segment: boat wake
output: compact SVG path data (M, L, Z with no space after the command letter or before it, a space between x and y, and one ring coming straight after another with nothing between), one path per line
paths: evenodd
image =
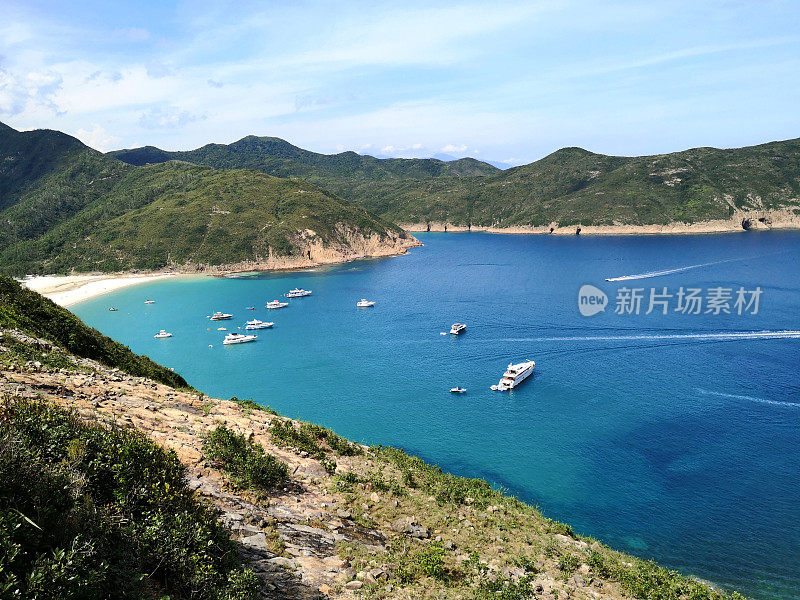
M648 272L640 274L627 275L616 277L608 278L604 279L609 282L625 281L658 277L686 271L699 268L733 262L737 262L754 259L763 257L760 256L756 257L748 257L728 259L686 266L663 270Z
M745 395L732 394L708 390L701 388L696 388L697 392L703 395L739 400L745 400L753 402L773 405L786 406L800 408L800 403L773 400Z
M730 332L693 333L679 334L656 334L622 335L574 336L562 336L531 338L517 338L503 340L511 342L538 342L561 341L639 341L662 340L700 340L729 341L755 339L800 339L800 330L775 330L773 331Z

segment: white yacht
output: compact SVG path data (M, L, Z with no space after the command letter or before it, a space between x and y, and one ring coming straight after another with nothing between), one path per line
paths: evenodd
M173 336L173 334L162 329L158 333L154 335L154 338L159 339L164 339L169 338Z
M267 303L266 306L267 309L278 309L286 307L289 303L285 302L281 302L278 300L274 300Z
M357 301L357 307L371 307L375 305L375 301L370 301L366 299L362 298L358 303Z
M156 302L153 300L147 300L143 303L148 304L153 304Z
M288 298L292 298L303 297L311 295L313 293L309 290L307 290L295 288L296 289L291 290L284 295Z
M245 330L255 330L271 328L274 326L274 322L264 322L257 319L246 322Z
M518 364L509 364L499 383L490 387L496 391L506 391L515 387L532 374L535 366L535 362L530 359Z
M253 342L257 340L258 335L247 335L235 333L229 333L223 340L223 344L226 345L238 344L242 343Z
M450 393L464 393L467 391L466 388L463 388L459 386L457 387L449 389Z
M451 328L450 333L454 335L458 335L466 329L466 325L461 323L454 323Z
M211 320L216 321L225 320L229 320L233 318L233 314L223 313L218 311L213 314L210 318Z

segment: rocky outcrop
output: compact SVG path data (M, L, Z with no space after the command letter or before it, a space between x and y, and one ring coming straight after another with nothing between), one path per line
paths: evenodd
M414 223L400 225L408 232L463 232L467 231L516 234L587 235L617 235L700 234L738 232L752 230L769 230L800 229L800 212L792 208L779 209L747 210L735 209L731 218L690 223L682 222L674 222L666 224L639 225L620 223L605 225L586 225L582 224L563 226L556 221L540 226L492 226L458 225L440 222Z

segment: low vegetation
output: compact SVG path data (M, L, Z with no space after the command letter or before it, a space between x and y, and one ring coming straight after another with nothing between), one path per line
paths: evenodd
M136 431L87 425L66 411L40 403L5 397L0 405L0 598L79 598L84 599L149 598L246 600L258 598L256 577L240 565L234 544L212 512L197 502L185 483L184 468L173 453L162 449Z
M37 293L22 287L17 281L0 274L0 328L17 329L32 337L46 339L81 357L96 360L108 366L118 368L132 375L147 377L177 388L188 388L186 381L179 375L145 357L133 353L130 349L87 326L76 316ZM19 344L14 344L16 351L22 359L27 353L27 360L36 360L56 368L68 367L59 356L58 350L53 356L49 351L39 350L28 343L26 350ZM13 344L9 336L4 337L9 337L8 344ZM36 358L30 353L37 353Z
M220 425L208 434L204 442L204 452L215 465L228 474L232 481L241 487L262 491L267 491L283 484L288 472L287 464L281 462L275 457L266 453L262 447L243 435L236 433L224 425Z
M330 430L314 424L304 423L298 427L292 421L279 419L274 421L271 430L272 441L277 445L294 448L299 451L303 451L316 458L322 459L330 452L339 456L355 456L363 453L362 448L358 445L342 438Z
M585 586L595 578L602 583L613 582L630 597L645 600L744 600L738 593L726 593L649 561L614 551L592 539L578 535L567 525L543 517L536 508L489 486L485 481L454 476L398 449L378 446L371 448L357 472L343 472L335 478L336 489L345 493L347 508L354 512L354 520L369 522L390 522L415 514L426 533L395 538L387 547L388 556L380 560L396 566L388 579L416 598L435 598L440 588L464 591L471 600L525 600L536 596L558 597L560 585ZM352 545L342 545L339 553L358 569L368 569L375 562L372 554ZM370 505L369 518L358 513L358 507ZM385 501L383 494L388 492L393 501ZM376 599L380 587L373 587Z

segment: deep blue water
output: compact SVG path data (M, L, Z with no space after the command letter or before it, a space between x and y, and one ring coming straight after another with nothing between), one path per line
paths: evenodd
M425 245L405 256L320 269L231 279L195 278L163 281L131 288L75 306L74 312L100 330L182 373L191 384L213 396L252 398L287 415L323 424L355 440L399 446L458 474L483 477L540 506L544 513L616 547L760 598L800 598L800 339L715 337L727 333L800 329L800 233L750 232L725 235L664 237L568 237L455 234L420 234ZM762 289L758 314L679 314L673 297L667 314L645 314L651 286L674 294L682 287ZM277 322L273 330L260 331L258 343L223 348L221 332L205 318L217 309L235 314L235 320L221 324L234 330L252 316ZM509 361L526 358L537 360L536 375L510 394L489 391ZM582 284L594 284L609 294L609 309L587 319L578 313L577 294ZM615 296L622 286L645 288L641 314L615 315ZM263 304L295 286L313 289L313 296L294 300L286 310L267 311ZM718 262L657 277L609 283L605 278ZM455 321L466 322L468 329L460 338L439 335ZM175 333L171 340L154 340L152 336L163 327ZM355 309L361 296L377 301L374 309ZM456 384L469 388L465 396L450 395L447 390Z

